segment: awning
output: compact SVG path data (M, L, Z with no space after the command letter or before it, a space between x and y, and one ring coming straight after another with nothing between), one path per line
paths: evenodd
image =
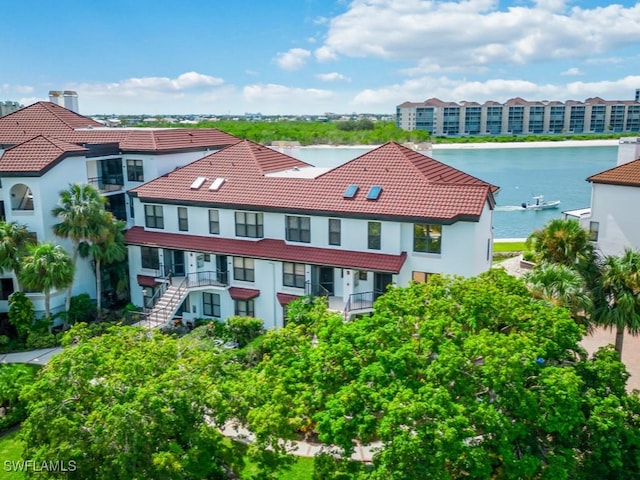
M276 295L279 302L281 306L285 306L292 302L293 301L298 299L302 297L295 295L283 293L277 293Z
M160 282L156 281L155 277L144 275L137 275L137 280L139 285L145 287L154 287L160 284Z
M237 287L230 287L228 291L231 297L235 300L249 300L258 297L260 294L260 290L243 288Z

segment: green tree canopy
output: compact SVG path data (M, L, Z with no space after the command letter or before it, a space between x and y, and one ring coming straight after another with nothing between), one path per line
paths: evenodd
M13 222L6 222L2 221L0 224L0 269L6 269L12 271L18 280L18 290L22 289L19 283L19 271L22 264L22 258L25 254L28 246L34 243L34 237L28 230L27 226Z
M218 393L211 381L219 376L220 359L193 342L184 342L159 333L128 327L114 327L107 333L99 337L88 338L87 326L80 324L69 331L66 340L73 344L52 359L36 382L28 387L23 394L28 403L29 415L20 432L25 443L24 457L38 462L53 459L76 462L77 470L66 474L68 478L87 479L228 478L228 462L232 462L218 432L207 424L207 418L216 418L219 412L207 409L206 405L219 404Z
M608 459L599 468L600 478L632 478L640 469L640 406L637 396L625 393L626 371L617 358L605 350L590 360L578 345L584 331L565 310L532 298L523 283L498 270L470 279L432 277L428 283L392 289L377 301L374 314L348 323L341 316L327 311L323 304L293 305L289 325L265 336L263 360L238 383L236 415L255 433L258 444L278 450L281 438L317 437L325 444L338 446L346 459L358 443L380 442L382 449L375 456L368 478L381 479L427 478L432 479L490 478L503 479L542 478L593 478L591 468L604 458ZM607 436L614 440L600 443ZM240 390L239 385L253 386Z
M578 220L572 219L553 219L542 228L533 232L527 239L527 243L537 254L539 260L571 267L582 266L586 267L594 262L594 251L588 231L581 226Z
M53 226L54 233L61 238L69 239L73 242L72 261L75 268L81 242L93 242L101 238L104 234L104 223L106 219L103 212L106 199L91 185L71 184L67 189L60 192L59 204L52 209L52 214L61 221ZM66 299L66 311L69 311L72 286L70 284Z
M54 245L50 243L40 243L42 244L31 245L28 250L27 256L23 258L22 265L20 272L20 279L23 285L28 289L34 291L43 292L45 296L45 317L50 318L50 294L53 289L63 289L68 287L72 284L74 275L74 266L69 256L63 248L59 245Z

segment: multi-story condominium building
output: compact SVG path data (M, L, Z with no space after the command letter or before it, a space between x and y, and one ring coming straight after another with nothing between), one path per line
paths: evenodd
M492 101L488 101L481 105L474 102L444 102L436 98L417 103L406 102L396 107L397 126L405 130L423 130L437 136L527 135L573 133L640 132L640 100L608 101L596 97L587 99L583 102L569 100L565 102L551 101L530 102L519 98L513 98L502 104Z
M214 129L112 129L51 102L39 102L0 118L0 216L3 220L25 224L39 241L52 241L70 247L70 244L54 236L52 226L59 221L50 214L58 202L60 191L75 183L94 185L107 199L107 207L118 218L133 224L130 215L132 209L125 191L238 141L236 137ZM89 262L81 261L78 266L72 294L88 293L95 298L95 278ZM7 297L17 288L13 274L0 271L0 311L7 311ZM62 292L54 292L51 302L53 312L62 307L64 300ZM42 295L30 293L37 310L42 311Z
M472 276L490 268L492 257L492 220L495 186L392 142L333 169L318 168L250 141L242 141L130 190L136 225L127 231L132 302L153 309L148 321L163 324L178 312L185 322L198 318L226 318L232 315L251 315L264 319L266 328L282 327L288 302L307 294L326 296L331 308L350 316L370 309L374 299L391 284L405 285L410 281L424 281L432 272Z
M18 102L12 101L0 101L0 117L2 117L11 113L21 108L21 106Z

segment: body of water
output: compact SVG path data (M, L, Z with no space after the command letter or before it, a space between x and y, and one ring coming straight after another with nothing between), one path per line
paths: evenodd
M496 197L497 205L494 215L494 238L527 237L532 231L545 225L551 218L562 218L562 211L590 207L591 184L585 178L616 165L617 146L588 146L580 147L473 149L436 149L431 153L433 158L500 187L500 191ZM307 147L281 150L285 153L317 166L334 167L367 152L371 148L319 148ZM533 195L544 195L545 200L560 200L560 209L535 211L522 209L519 205L530 200Z

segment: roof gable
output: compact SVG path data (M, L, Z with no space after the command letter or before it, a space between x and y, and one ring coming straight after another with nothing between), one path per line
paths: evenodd
M67 156L74 155L81 155L88 151L86 148L73 144L62 141L58 139L39 135L19 145L9 148L0 157L0 172L6 174L40 174L50 168L56 163Z
M631 162L626 163L612 168L591 176L586 179L588 181L593 183L640 187L640 158Z
M392 218L429 219L450 224L460 219L478 219L488 201L492 208L494 203L492 192L498 188L395 143L389 143L314 178L302 178L265 175L270 172L298 167L302 168L310 165L268 148L247 141L236 144L136 188L130 192L147 202L166 203L199 204L205 206L327 215L331 214L364 218ZM360 186L354 197L346 198L344 192L351 183ZM217 178L223 178L224 182L219 189L212 190L211 186ZM375 186L381 187L377 195L369 196L368 192ZM195 182L200 176L203 182Z

